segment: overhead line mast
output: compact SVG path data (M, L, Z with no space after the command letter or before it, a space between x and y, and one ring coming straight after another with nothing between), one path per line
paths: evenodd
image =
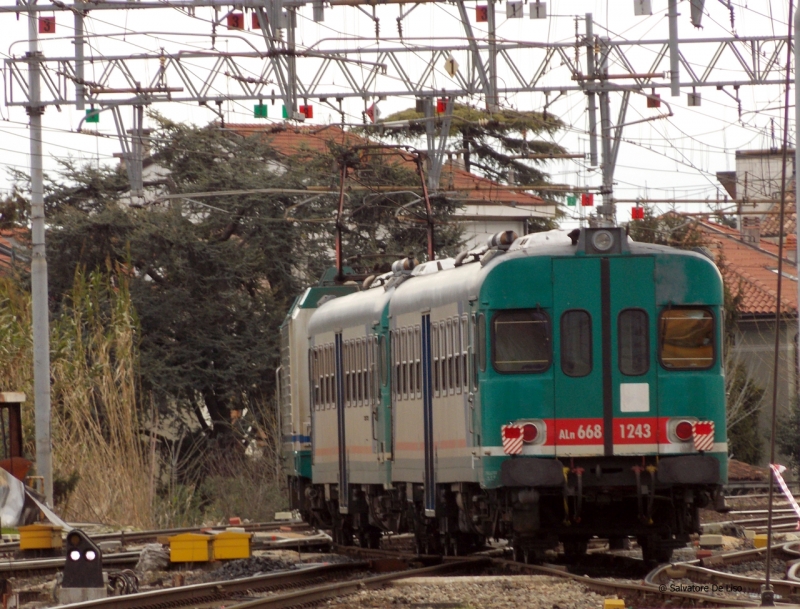
M584 35L566 43L539 43L502 40L497 35L496 5L490 0L486 4L487 35L484 42L475 37L464 0L455 0L465 38L416 39L412 37L380 38L381 45L366 46L344 39L325 49L321 41L304 50L296 46L297 10L309 4L306 0L192 0L117 2L53 2L40 6L36 0L18 0L14 6L0 6L0 12L28 16L28 54L4 59L6 106L23 106L30 116L33 247L34 352L36 364L37 460L45 477L48 501L52 502L52 477L49 448L49 348L47 340L47 285L44 231L41 118L47 106L112 111L135 198L142 195L142 120L144 107L155 103L186 102L218 106L227 101L282 101L288 120L304 121L299 101L356 98L368 99L390 96L417 97L430 109L434 97L447 97L445 122L450 121L455 98L483 96L488 112L501 110L501 99L517 93L551 93L584 92L587 97L591 166L601 166L603 204L597 209L600 223L615 224L614 173L623 127L631 94L644 95L656 103L656 90L669 89L672 96L691 88L690 106L701 103L696 89L785 84L780 57L788 36L701 38L678 40L677 0L668 0L669 38L636 41L601 38L594 34L592 14L586 14ZM86 82L84 47L92 36L85 33L84 20L89 11L184 9L190 15L199 7L230 9L235 4L236 10L251 10L267 48L263 52L247 41L253 51L199 51L92 57L99 81ZM43 12L71 12L74 17L74 57L45 57L38 50L38 19ZM428 140L433 173L440 171L445 150L444 137L429 133ZM443 61L452 66L454 53L468 56L465 69L454 68L449 85L442 88L437 71ZM742 69L742 78L730 78L728 71L716 78L727 54ZM328 6L375 7L373 0L327 0ZM243 78L241 65L256 61L258 78ZM123 107L133 108L133 130L126 129L120 112ZM704 0L692 0L692 23L698 26ZM531 18L545 18L544 2L531 3ZM324 21L323 4L317 0L312 2L314 21ZM618 93L621 100L615 123L611 111L611 93ZM553 73L566 68L564 81L553 86ZM586 54L586 75L579 65L581 48ZM692 62L688 62L680 50L692 46ZM712 53L693 52L698 45L715 48ZM381 0L380 4L408 4L407 0ZM322 84L333 81L346 83L347 89ZM642 119L646 121L669 117L671 112ZM309 80L299 78L298 73L315 75ZM660 65L669 54L669 70ZM689 77L681 81L681 65ZM417 5L441 0L418 0ZM433 179L428 185L433 189L439 188ZM191 69L204 62L204 70ZM620 72L610 73L612 63ZM710 57L705 63L695 58ZM635 65L644 59L649 65ZM384 87L383 77L392 83Z

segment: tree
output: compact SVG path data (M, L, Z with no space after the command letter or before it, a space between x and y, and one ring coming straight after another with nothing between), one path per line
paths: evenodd
M546 156L566 153L565 149L557 143L541 138L555 134L565 126L557 117L541 112L507 110L491 113L468 105L455 103L449 135L463 155L465 168L468 172L474 169L488 178L500 182L528 185L535 184L544 186L550 183L548 174L540 168L547 160ZM423 137L426 133L426 122L424 114L410 108L387 116L384 122L363 128L366 133L381 135L393 141L407 141L409 137ZM552 192L532 190L545 197L552 198ZM392 127L392 122L405 121L404 126ZM441 127L441 116L435 120ZM523 158L535 154L537 158Z
M180 124L155 116L153 160L166 171L161 194L202 193L166 199L142 208L130 207L126 174L118 168L92 168L64 162L58 175L48 177L46 201L50 222L48 249L59 254L50 258L51 305L56 312L63 308L77 271L121 268L130 278L130 295L140 323L139 348L143 395L153 395L163 407L182 406L190 408L203 426L202 405L211 416L210 436L225 437L230 429L230 410L244 410L270 399L274 391L274 371L278 358L278 328L288 307L303 286L316 282L331 260L336 196L305 191L311 185L338 190L338 158L343 151L332 148L324 154L306 149L288 156L271 146L269 133L246 137L211 125L201 128ZM420 209L413 193L375 193L366 190L349 193L345 224L345 252L367 255L383 248L389 255L424 251L425 226L411 221ZM376 157L359 159L352 169L361 184L404 186L419 179L404 166ZM438 233L441 249L455 249L458 231L443 223ZM452 206L437 205L437 221L446 222ZM397 214L398 205L406 205L408 214ZM236 191L231 195L213 195L221 191Z

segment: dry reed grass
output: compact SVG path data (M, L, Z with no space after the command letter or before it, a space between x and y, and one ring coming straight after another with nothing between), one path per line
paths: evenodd
M286 492L280 469L280 437L272 406L266 402L247 418L251 421L246 435L257 438L255 454L229 454L200 445L188 451L171 453L167 446L157 450L152 436L141 433L148 421L137 407L150 409L151 426L155 411L150 399L141 400L138 378L137 321L124 273L79 272L60 315L51 321L52 431L55 481L78 480L59 507L63 518L145 528L188 525L235 516L253 519L271 519L274 511L286 508ZM12 279L0 277L0 391L24 391L29 397L22 409L27 455L35 455L32 380L32 343L29 295Z

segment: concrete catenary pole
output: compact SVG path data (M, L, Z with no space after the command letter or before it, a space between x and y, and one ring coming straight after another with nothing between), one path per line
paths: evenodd
M796 217L800 219L800 196L798 196L797 175L800 168L800 140L797 139L800 135L800 86L795 78L795 148L795 169L794 173L795 181L795 203ZM800 265L800 223L797 223L796 243L796 265ZM794 15L794 25L795 39L800 31L800 8L799 6ZM795 76L797 73L797 66L800 65L800 50L795 40L794 47ZM798 311L798 340L800 343L800 311ZM798 305L800 308L800 281L798 281ZM796 373L800 379L800 358L798 358L798 369Z
M44 478L45 497L48 504L53 505L51 426L48 290L47 265L45 251L45 219L43 195L42 138L42 116L44 109L40 102L40 68L41 54L38 49L38 20L36 10L31 10L28 14L29 38L29 105L27 109L30 123L31 214L32 240L32 255L31 266L34 386L36 462L37 473ZM36 4L36 0L29 0L31 8Z

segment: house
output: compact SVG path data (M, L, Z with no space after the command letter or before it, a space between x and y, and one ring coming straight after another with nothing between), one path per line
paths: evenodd
M467 248L485 244L488 238L500 231L513 230L519 235L527 234L530 220L536 218L556 218L556 204L522 191L515 191L510 187L466 171L458 160L449 160L443 165L437 195L446 197L464 206L454 214L462 224ZM374 143L365 138L336 126L297 126L286 124L271 126L260 124L233 124L226 128L243 135L262 134L278 152L290 156L302 153L327 152L331 143L341 146L354 146ZM413 171L415 165L409 160L402 161L398 158Z
M5 274L15 266L21 264L25 266L29 265L30 261L30 231L26 228L19 227L0 230L0 275Z

